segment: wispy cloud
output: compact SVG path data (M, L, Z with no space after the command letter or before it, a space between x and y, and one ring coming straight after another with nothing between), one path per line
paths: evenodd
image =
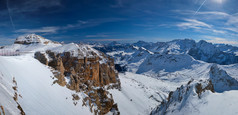
M87 35L84 37L89 38L101 38L110 37L110 35L104 34L97 34L93 35Z
M204 36L204 39L205 37L207 41L210 42L218 44L227 44L234 45L238 45L238 41L236 40L232 40L225 38L218 37L212 36Z
M55 33L61 28L57 27L41 27L43 28L33 29L20 29L15 31L15 32L26 33Z
M86 41L96 41L100 42L107 41L126 41L124 40L128 41L132 39L83 39Z
M84 20L86 21L82 20L77 20L79 21L75 24L69 24L60 28L65 29L75 28L80 29L84 28L93 27L106 23L112 22L116 22L126 20L125 18L102 18L98 19L94 19Z
M208 28L212 28L212 25L210 25L204 22L194 19L184 19L184 22L182 22L176 25L179 27L183 29L197 29Z
M211 15L222 16L226 17L230 15L229 14L224 12L214 11L205 11L203 12L199 12L196 14L203 15Z
M234 32L238 33L238 28L232 27L228 27L224 28L224 29Z
M204 11L200 12L197 12L197 16L195 16L192 18L198 20L205 22L203 21L207 22L219 24L221 23L221 24L226 26L237 25L238 27L238 13L233 14L225 13L227 12L213 11ZM191 14L192 16L195 12L196 11L186 10L173 10L173 12L178 13L186 17L190 17L191 19Z
M44 27L29 29L19 29L14 32L25 33L56 33L61 30L76 29L80 29L93 27L98 26L105 23L121 21L126 20L123 18L103 18L101 19L93 19L84 21L82 20L78 20L77 23L73 24L68 24L64 26L56 26Z
M209 24L213 24L214 25L218 24L218 25L223 23L223 25L229 25L228 20L233 17L233 16L225 12L213 11L209 11L197 12L196 16L195 14L194 16L195 11L187 10L173 10L173 12L180 14L182 19L185 17L194 19L199 20L205 22ZM237 18L234 18L234 19L230 21L232 22Z
M238 26L238 13L235 13L237 14L229 15L229 18L226 24L230 25L234 25Z
M226 0L211 0L214 2L220 4L224 3Z
M184 22L181 22L176 25L178 27L182 29L193 29L197 31L204 32L210 32L214 33L223 34L227 33L227 32L223 30L215 29L213 25L207 23L194 19L184 19Z
M9 1L9 7L13 13L19 13L34 12L41 9L41 8L45 8L58 7L62 6L61 0L46 0L48 1L44 0L28 0L14 1L10 0L12 1Z
M230 14L224 12L216 11L199 11L201 12L197 12L198 17L203 16L201 15L219 16L219 17L222 16L230 16ZM188 10L172 10L172 12L178 13L184 15L190 16L194 14L195 12L196 14L196 11ZM215 18L213 17L213 19L217 19Z
M197 31L205 33L208 32L212 32L212 34L226 34L233 35L234 33L238 33L238 13L234 14L231 15L231 14L225 12L215 11L207 11L197 12L197 15L192 17L192 16L195 12L196 11L186 10L173 10L173 12L181 14L183 16L182 20L183 20L182 22L178 22L176 26L180 28L181 29L193 29ZM184 17L191 17L188 19L184 19Z
M211 28L213 29L208 29L208 31L211 31L215 33L222 34L226 34L228 32L223 30L218 30Z

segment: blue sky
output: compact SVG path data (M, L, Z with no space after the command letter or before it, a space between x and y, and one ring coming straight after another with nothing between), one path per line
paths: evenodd
M17 36L31 33L35 33L52 40L58 41L75 42L86 41L103 42L108 41L131 42L135 42L139 40L150 41L154 42L159 41L168 41L174 39L192 38L198 41L202 39L215 43L223 43L227 44L238 45L238 7L237 9L238 1L236 0L0 0L0 44L3 45L12 43Z

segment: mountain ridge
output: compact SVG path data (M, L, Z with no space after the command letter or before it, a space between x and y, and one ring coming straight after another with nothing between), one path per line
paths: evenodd
M113 47L106 44L104 46L104 47L100 47L95 46L95 48L105 53L114 51L126 50L130 48L131 46L142 47L151 52L156 53L165 54L163 53L170 54L188 54L192 56L193 58L210 63L215 63L223 65L238 63L238 54L237 56L238 49L236 46L226 45L219 45L210 43L203 40L201 40L198 42L194 41L196 40L188 39L177 39L172 41L164 42L159 42L153 43L149 42L139 41L137 43L127 44L121 44ZM110 50L103 50L103 48L105 47L105 49L111 49L111 51Z

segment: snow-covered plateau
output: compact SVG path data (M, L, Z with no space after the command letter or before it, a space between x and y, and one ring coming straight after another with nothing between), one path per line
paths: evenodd
M238 97L238 73L238 55L237 57L238 48L234 46L217 44L212 44L205 41L194 42L196 41L189 39L153 43L141 41L131 44L123 44L114 42L107 44L76 44L74 43L64 44L52 41L34 34L18 37L13 45L5 46L1 46L0 51L0 114L9 115L22 115L26 114L33 115L81 115L100 114L114 115L118 114L125 115L220 115L237 115Z

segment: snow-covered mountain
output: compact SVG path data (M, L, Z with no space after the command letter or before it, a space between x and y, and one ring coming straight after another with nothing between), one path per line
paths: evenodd
M138 43L128 44L117 44L116 46L112 46L108 44L105 45L100 47L95 46L95 48L114 57L121 57L119 56L112 56L116 53L113 54L113 50L115 52L119 52L123 51L125 53L123 54L130 53L128 54L134 53L133 48L133 47L144 48L144 49L153 53L166 54L187 54L193 57L194 59L204 61L210 63L215 63L223 65L238 63L238 54L237 56L238 49L237 47L228 45L224 45L220 44L220 45L209 43L203 40L196 42L194 40L188 39L181 39L183 40L178 39L180 40L175 40L167 42L163 42L149 43L142 41L136 42Z
M164 100L158 103L159 106L154 109L150 114L162 115L166 114L185 115L196 114L200 115L209 114L224 114L222 113L234 114L237 112L232 105L233 101L221 101L219 102L225 105L217 104L216 99L228 99L231 97L236 95L238 86L237 81L238 76L236 72L237 70L237 47L228 45L216 44L209 43L203 40L196 42L190 39L185 39L181 40L175 40L167 42L148 43L148 42L141 41L131 44L118 44L115 46L104 44L106 45L100 47L94 46L97 49L115 58L115 63L133 73L145 75L167 83L167 87L175 86L179 87L177 89L169 88L162 88L163 84L156 89L159 91L164 92L167 98L161 98ZM232 112L215 111L216 106L218 108L227 108L226 111L230 108ZM233 97L235 102L238 100ZM213 98L219 95L218 97L213 99Z
M13 45L0 47L0 113L17 115L22 114L88 114L127 115L137 114L144 115L168 115L172 114L181 115L189 115L193 114L198 115L215 114L220 115L237 113L236 107L238 86L238 72L237 56L238 48L234 46L218 44L212 44L205 41L196 42L190 39L176 40L165 42L156 42L156 43L140 41L136 43L128 44L130 43L122 44L117 42L113 42L108 44L77 44L73 43L65 44L52 41L35 34L32 34L24 36L18 37Z

